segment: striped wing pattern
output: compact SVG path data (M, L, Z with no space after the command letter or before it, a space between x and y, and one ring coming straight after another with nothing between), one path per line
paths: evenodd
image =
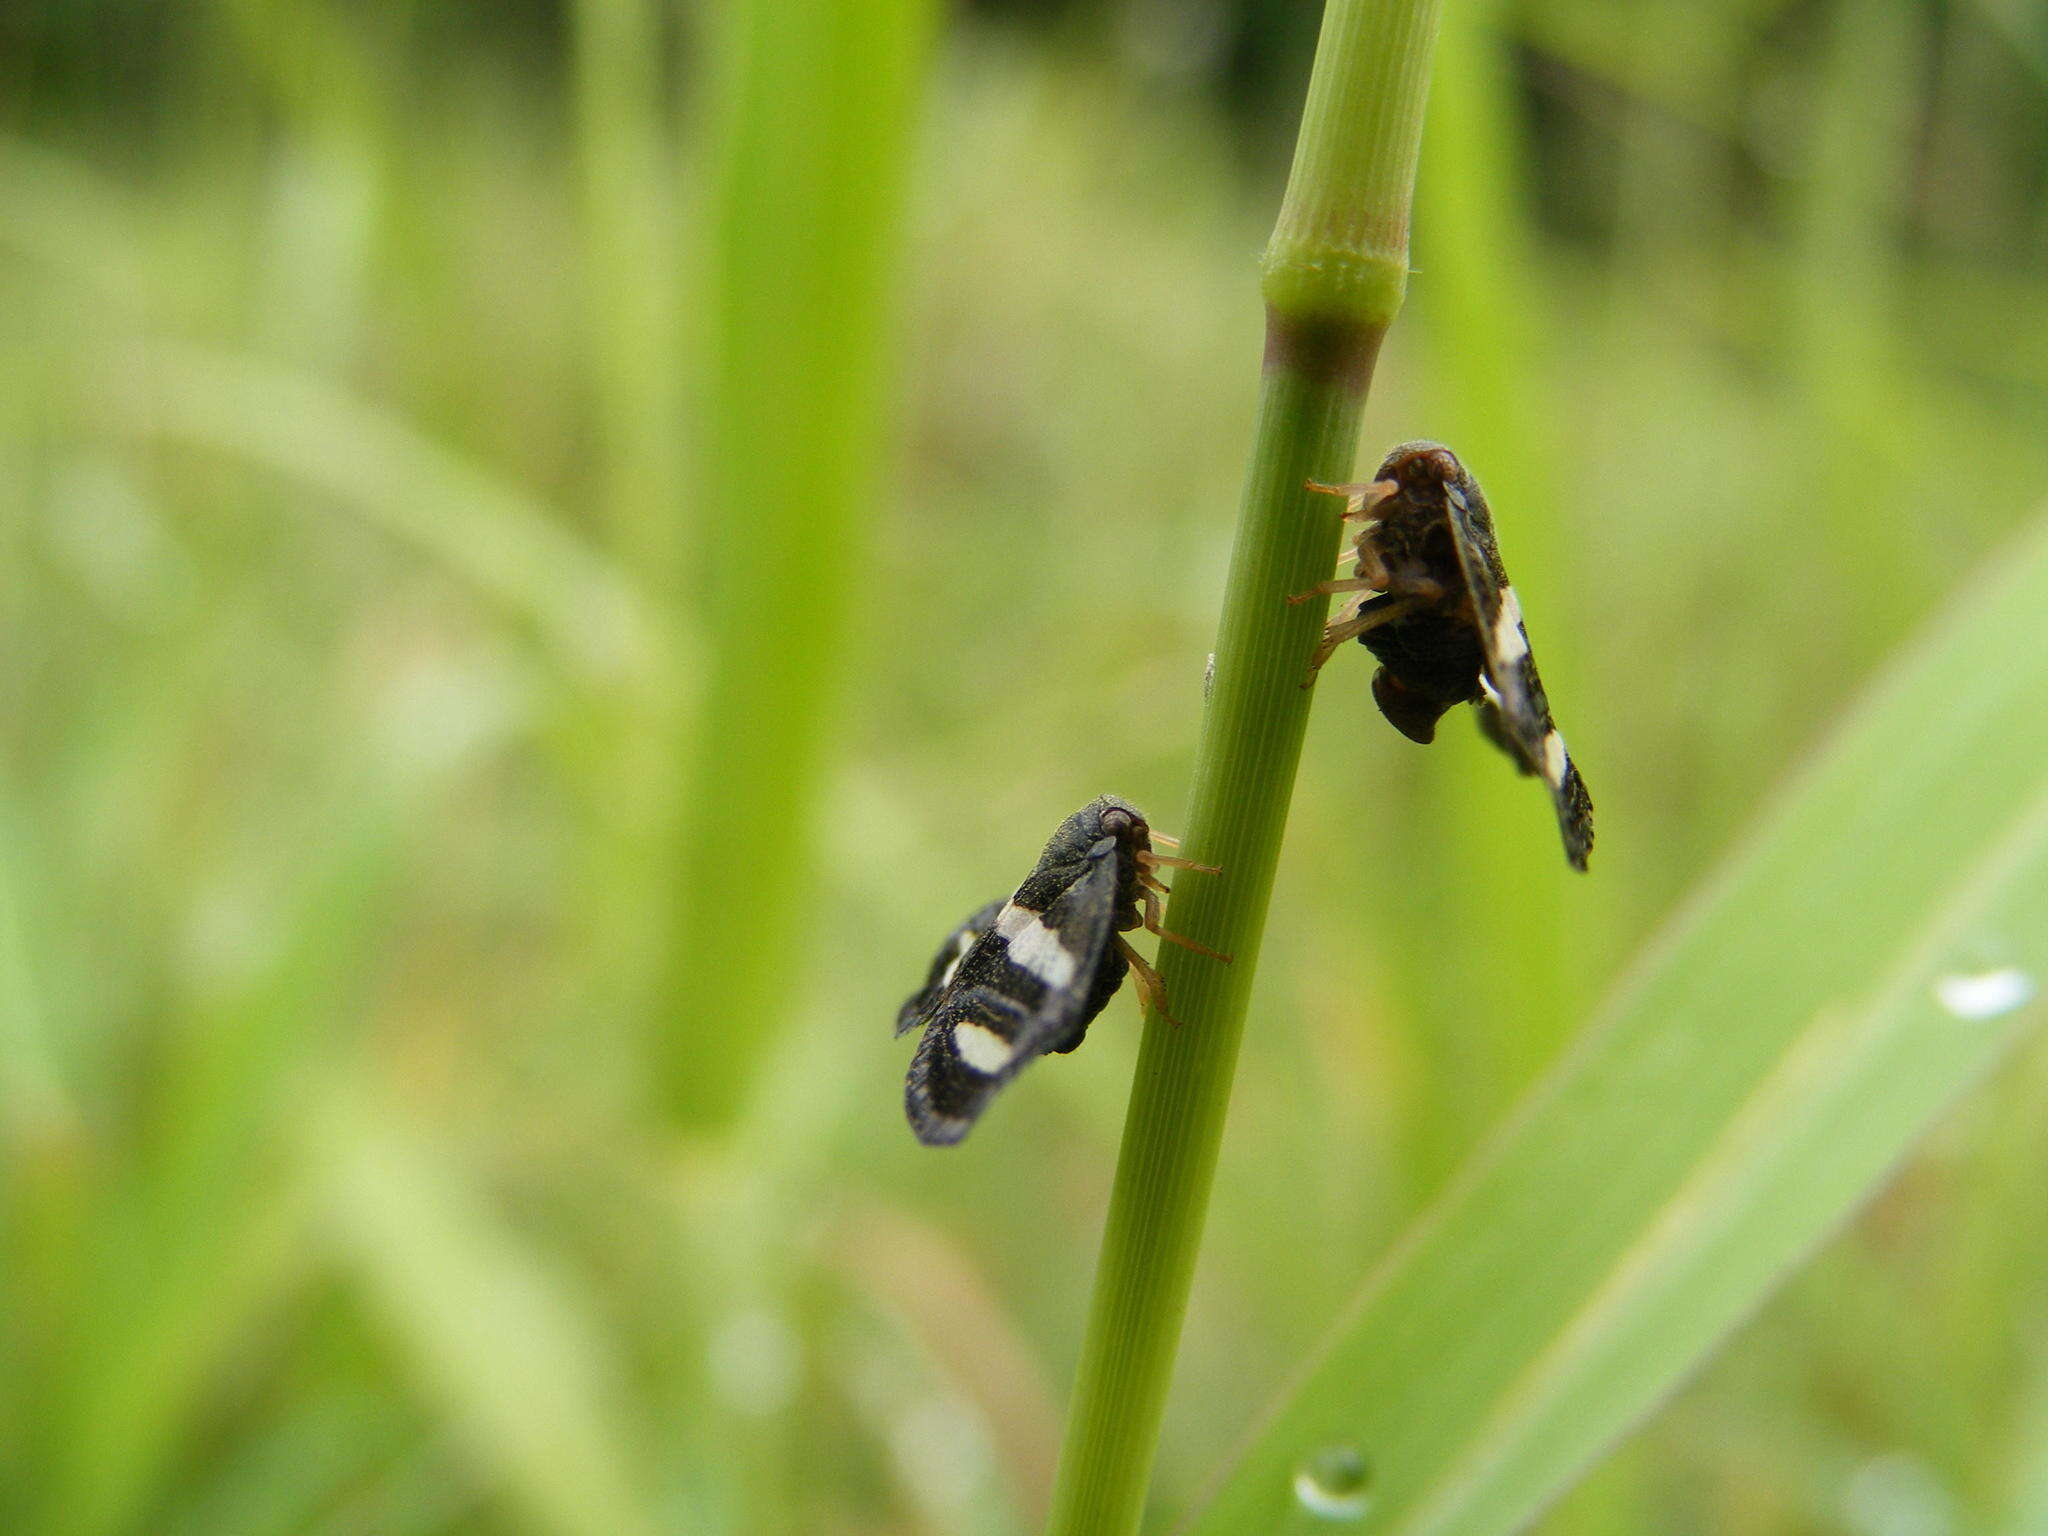
M1567 857L1575 869L1585 870L1593 841L1591 798L1556 726L1531 651L1518 600L1502 566L1488 513L1453 483L1444 486L1457 552L1480 632L1484 671L1480 708L1482 729L1510 752L1526 772L1542 776L1550 789Z
M927 1145L950 1145L964 1138L992 1096L1032 1060L1048 1052L1069 1049L1108 998L1096 982L1113 932L1118 878L1114 843L1106 839L1088 857L1078 874L1039 911L1018 897L982 909L958 928L935 960L926 988L908 1002L899 1018L898 1034L922 1024L925 1030L906 1079L905 1109L916 1136Z

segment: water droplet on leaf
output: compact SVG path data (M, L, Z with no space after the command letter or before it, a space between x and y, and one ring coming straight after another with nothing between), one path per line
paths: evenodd
M1931 989L1936 1002L1947 1012L1958 1019L1977 1021L2000 1017L2022 1006L2033 998L2037 989L2035 979L2028 973L2012 965L1992 969L1944 974L1935 980Z
M1363 1455L1354 1446L1332 1445L1309 1456L1296 1471L1293 1482L1294 1495L1304 1510L1318 1518L1331 1521L1349 1521L1363 1518L1370 1506L1371 1468Z

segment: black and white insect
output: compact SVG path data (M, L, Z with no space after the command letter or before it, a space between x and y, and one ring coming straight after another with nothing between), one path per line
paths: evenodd
M1329 592L1361 593L1327 627L1311 665L1310 680L1342 643L1356 637L1381 663L1372 681L1373 697L1388 721L1410 739L1428 745L1443 714L1459 703L1474 703L1481 729L1524 773L1543 777L1550 789L1568 861L1583 872L1593 843L1592 801L1555 725L1531 652L1518 600L1503 567L1487 502L1475 480L1449 449L1436 442L1404 442L1389 452L1370 483L1330 486L1310 481L1309 489L1347 498L1346 519L1363 522L1349 553L1355 574L1288 599L1298 603Z
M964 1138L992 1096L1035 1057L1073 1051L1131 971L1146 1005L1165 1017L1165 996L1158 975L1123 935L1141 926L1172 942L1222 961L1224 956L1160 927L1160 865L1216 874L1215 868L1152 852L1153 834L1142 812L1121 799L1105 795L1068 817L1050 839L1032 872L1007 901L991 902L967 918L948 938L932 962L925 984L898 1011L897 1036L921 1026L925 1030L906 1077L906 1115L918 1139L928 1145L952 1145Z

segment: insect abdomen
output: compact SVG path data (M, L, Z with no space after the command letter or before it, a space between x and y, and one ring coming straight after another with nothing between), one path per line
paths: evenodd
M1360 639L1383 665L1374 682L1374 699L1389 722L1412 740L1425 745L1433 741L1436 723L1450 708L1478 697L1482 657L1480 644L1469 622L1438 612L1424 612L1366 632Z

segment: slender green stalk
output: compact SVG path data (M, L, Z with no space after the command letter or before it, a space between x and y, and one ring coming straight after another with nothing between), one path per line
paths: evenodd
M1210 699L1200 741L1184 853L1223 868L1221 877L1183 876L1167 912L1167 927L1235 957L1229 965L1166 946L1160 968L1180 1027L1150 1016L1145 1028L1048 1531L1054 1536L1120 1536L1137 1529L1183 1318L1311 696L1301 686L1323 617L1320 605L1285 602L1330 574L1339 542L1338 506L1305 483L1347 479L1374 361L1406 288L1409 209L1437 10L1434 0L1332 0L1326 12L1290 183L1265 263L1267 351L1259 421L1226 590Z
M681 811L682 905L667 983L672 1022L660 1042L659 1078L676 1120L699 1131L728 1125L792 998L788 940L804 917L816 785L824 766L892 417L896 275L906 172L936 7L931 0L883 0L857 7L740 0L724 9L715 44L716 109L704 313L709 358L700 473L707 669Z
M1558 547L1563 536L1543 361L1555 348L1543 322L1556 306L1542 302L1526 189L1532 185L1511 78L1513 40L1502 0L1464 0L1444 14L1430 105L1429 149L1420 169L1415 263L1428 277L1427 300L1409 320L1425 332L1432 366L1427 435L1451 443L1513 525L1505 532L1516 591L1539 614L1541 659L1554 687L1576 699ZM1412 1021L1417 1096L1406 1145L1411 1189L1434 1190L1448 1176L1596 1001L1573 986L1574 961L1588 946L1600 887L1574 873L1556 855L1555 841L1520 796L1502 793L1493 754L1449 753L1429 765L1430 794L1383 856L1412 858L1389 951L1387 984ZM1484 967L1446 967L1427 935L1452 932L1471 911L1473 891L1488 882L1528 894L1488 918L1495 935ZM1574 736L1587 726L1568 716L1563 727Z
M658 896L672 886L664 837L675 796L677 686L689 666L676 639L677 552L688 524L679 423L685 420L663 61L670 16L658 0L576 0L571 8L584 348L592 399L599 509L595 539L645 596L660 628L648 671L635 687L592 690L559 735L589 792L589 817L568 906L574 926L567 938L582 957L576 1029L592 1050L605 1053L621 1021L645 1019L663 975L661 957L671 933ZM609 1053L629 1072L630 1051Z
M602 458L605 541L642 583L665 591L672 580L680 496L676 422L682 414L679 398L662 131L663 10L652 0L576 0L573 10L576 111L588 355Z

